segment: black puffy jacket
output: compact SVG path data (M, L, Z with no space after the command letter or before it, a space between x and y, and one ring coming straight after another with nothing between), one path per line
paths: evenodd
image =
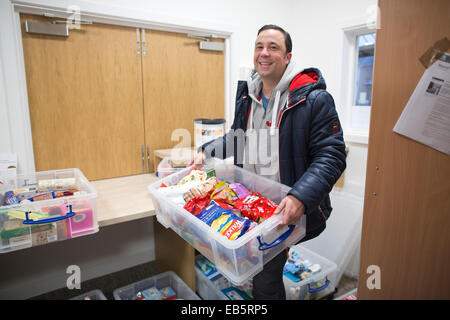
M278 118L279 138L279 166L280 182L293 188L288 193L302 201L306 208L307 222L307 233L317 233L325 228L325 222L332 210L329 193L336 182L346 167L346 157L343 133L332 96L326 90L326 84L319 70L314 68L310 68L305 70L292 80L286 105L281 108ZM251 102L246 81L239 81L237 90L234 122L231 129L246 131ZM205 153L209 151L211 156L216 156L217 144L221 144L223 148L223 155L229 156L233 151L235 165L242 164L242 159L237 159L237 139L228 133L218 140L204 144L201 148ZM230 150L226 150L226 140L235 138L234 150ZM214 142L215 148L206 148Z

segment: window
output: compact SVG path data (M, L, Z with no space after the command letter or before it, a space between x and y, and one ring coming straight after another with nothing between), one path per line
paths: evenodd
M373 71L374 52L375 42L375 33L370 33L368 34L357 35L356 43L357 57L357 62L356 73L354 105L357 106L370 106L371 104L372 81Z
M344 41L343 46L342 72L341 76L342 82L342 98L344 134L346 140L362 143L367 143L370 119L370 107L372 103L372 88L374 57L376 38L375 27L364 23L352 26L347 26L343 28Z

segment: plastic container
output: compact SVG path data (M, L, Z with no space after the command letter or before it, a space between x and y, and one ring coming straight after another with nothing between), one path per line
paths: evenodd
M151 277L114 290L113 295L116 300L135 300L135 298L138 293L150 288L155 287L159 290L168 286L169 286L175 291L176 295L175 299L190 300L200 300L200 298L179 278L177 274L172 271L168 271Z
M357 300L357 288L354 289L334 299L335 300Z
M187 168L148 186L155 208L158 221L167 228L171 228L209 260L214 263L219 271L233 283L239 285L261 271L264 265L280 252L289 246L298 242L305 236L306 216L302 218L296 226L277 227L281 221L282 215L274 215L240 237L235 240L229 240L180 206L173 202L158 191L161 182L168 186L178 183L182 178L188 174L191 168ZM289 187L249 172L223 161L217 160L204 166L214 168L218 178L243 184L247 188L260 193L264 197L268 198L279 204L291 188Z
M7 252L90 234L98 232L97 213L97 192L78 168L69 169L37 172L27 174L7 175L0 176L0 193L3 199L8 191L21 189L58 190L66 189L74 186L79 192L74 195L45 200L33 201L28 200L15 204L0 206L0 253ZM34 193L22 191L21 195L26 199Z
M334 275L337 270L337 265L333 262L304 247L303 245L297 245L290 248L299 254L302 258L308 260L314 264L320 264L322 270L317 273L310 276L311 277L295 282L284 275L283 280L285 287L287 300L315 300L334 292L335 288L335 284L330 280Z
M357 195L356 191L351 193L344 190L333 189L330 195L331 203L333 210L328 220L326 229L318 237L301 244L306 248L336 263L338 269L332 280L337 285L354 255L359 253L357 250L361 235L364 198Z
M174 173L179 172L186 168L186 165L192 157L182 156L178 157L167 157L163 158L159 164L157 169L156 176L162 178L166 177Z
M196 265L195 269L196 279L196 291L202 299L207 300L229 300L221 290L227 287L223 283L223 276L222 279L218 279L213 281L203 274L203 273Z
M97 289L72 298L69 300L107 300L102 291Z

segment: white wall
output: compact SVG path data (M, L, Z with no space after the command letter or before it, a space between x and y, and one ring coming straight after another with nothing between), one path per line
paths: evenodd
M8 112L6 107L5 84L4 85L5 80L3 74L3 70L1 62L0 64L0 152L12 152L10 141L9 127L8 118Z
M263 25L269 23L278 24L290 32L293 40L293 54L296 61L305 66L315 66L322 70L330 92L334 96L339 113L345 108L340 104L341 98L342 26L352 22L367 19L367 7L376 4L376 0L347 0L343 1L327 0L307 1L286 0L275 2L268 0L253 0L243 1L239 0L219 1L204 0L188 1L179 0L167 1L156 1L134 0L126 1L112 0L70 1L31 0L20 2L50 6L63 7L73 3L81 7L81 11L103 12L137 18L183 25L190 25L206 28L219 28L232 30L234 41L231 56L230 92L229 111L231 115L233 110L235 83L239 76L239 68L252 66L253 46L257 31ZM349 151L344 190L362 196L364 188L367 153L367 145L348 141ZM11 62L5 60L5 55L1 55L0 74L0 144L0 152L12 152L21 147L13 145L11 135L15 135L13 124L8 119L7 103L12 103L4 98L8 88L7 83L11 65L5 73L5 66ZM0 44L10 36L5 30L10 31L12 26L1 27L0 36ZM110 251L107 259L123 259L127 253L119 252L112 256ZM4 22L6 0L1 2L0 19ZM118 231L129 232L130 224L125 224L116 227ZM129 265L142 263L141 259L127 257ZM137 244L143 254L149 255L147 245ZM357 265L354 261L359 258L357 252L352 262L353 268L349 273L354 274ZM29 255L23 259L39 258L33 254L33 249L28 249ZM89 274L98 276L99 272L95 270ZM134 255L139 257L139 249L136 249ZM140 236L145 237L145 231L141 230ZM105 268L105 273L115 271ZM152 241L152 235L147 235L149 241ZM102 257L101 249L97 256Z

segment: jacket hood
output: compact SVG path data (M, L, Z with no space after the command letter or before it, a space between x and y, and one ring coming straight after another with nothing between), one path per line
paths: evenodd
M321 73L318 69L314 68L303 69L292 60L291 60L278 84L274 89L275 97L272 112L271 130L269 134L274 135L276 127L278 126L280 117L278 116L278 122L277 119L277 115L280 115L282 110L295 106L305 99L308 94L313 90L318 89L325 89L326 85ZM251 73L249 74L247 82L248 90L248 95L255 101L259 100L262 84L262 77L253 69ZM249 129L253 129L253 118L254 108L250 108L249 113Z
M303 70L295 61L291 60L277 86L274 88L274 92L278 91L283 92L288 88L290 83L295 77L298 74ZM247 80L248 90L249 95L254 99L257 99L260 93L262 86L262 78L254 68L249 75Z
M287 104L285 108L289 108L295 105L300 101L306 98L311 91L318 89L326 89L326 84L324 79L319 69L315 68L309 68L302 70L302 72L296 75L292 80L289 87L289 95Z

